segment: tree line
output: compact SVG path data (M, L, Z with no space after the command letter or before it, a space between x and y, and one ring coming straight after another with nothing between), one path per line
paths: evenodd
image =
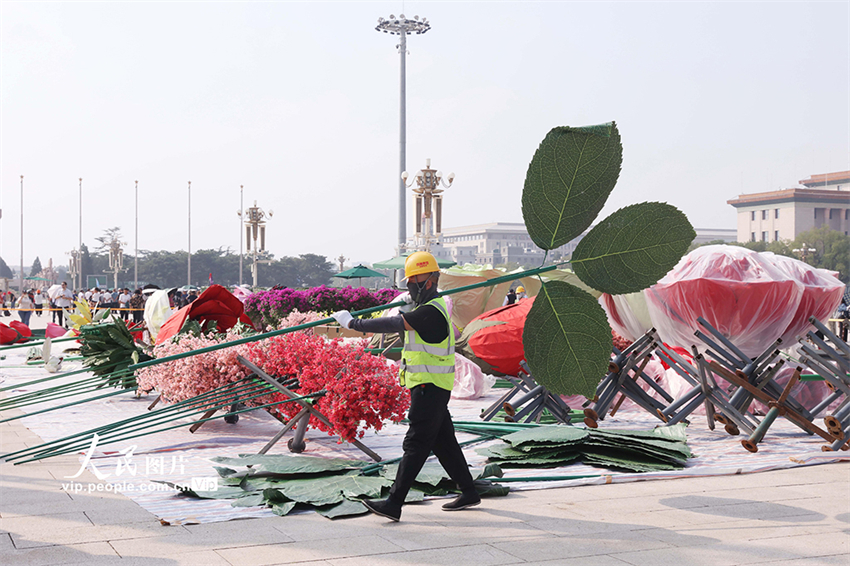
M271 263L258 265L258 286L263 287L281 285L294 288L311 287L330 283L336 268L325 256L310 253L297 256L285 256L275 260L269 253L266 257L272 259ZM152 283L164 288L187 285L188 269L188 254L184 251L139 251L138 278L140 284ZM192 253L191 263L192 273L191 283L200 287L208 285L210 273L215 283L227 286L239 284L239 255L226 248L197 250ZM91 250L83 243L81 258L84 287L89 275L95 276L102 286L112 287L114 280L109 267L109 252ZM124 271L118 274L119 285L132 287L134 283L134 256L130 254L123 257ZM243 258L243 283L250 286L253 282L250 256ZM14 275L8 265L0 257L0 277L14 279ZM62 266L56 270L61 274L59 280L70 281L66 267ZM41 263L37 258L38 270L31 273L32 277L41 271Z

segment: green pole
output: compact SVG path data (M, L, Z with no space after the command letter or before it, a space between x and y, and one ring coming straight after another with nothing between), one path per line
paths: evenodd
M204 402L208 404L227 394L231 396L240 394L255 387L259 384L266 386L264 382L258 382L241 384L235 387L224 386L204 393L198 396L175 403L143 415L132 417L77 433L32 447L6 454L3 457L37 451L42 448L91 434L98 433L116 428L132 422L140 422L144 420L161 416L170 412L181 412L186 406Z
M90 368L82 368L82 369L70 371L39 379L19 384L15 384L0 388L0 392L2 392L14 389L25 387L36 384L61 378L88 372L93 370ZM107 377L103 377L104 381L106 381Z
M45 342L44 340L36 342L36 341L25 342L20 344L16 344L8 346L0 347L0 352L13 349L43 345ZM80 336L76 336L74 337L69 337L52 339L50 343L55 343L80 340Z
M136 370L218 350L248 343L260 341L269 338L332 323L336 320L330 317L321 320L243 338L210 346L187 352L150 360L129 366L128 370ZM492 286L505 282L510 282L522 277L527 277L554 270L568 262L564 262L548 266L502 276L482 282L441 292L438 296L445 296L484 287ZM360 316L407 304L402 301L392 303L352 312L352 316Z
M112 392L102 395L87 399L80 400L62 405L41 410L30 413L25 413L21 415L0 420L0 423L4 423L22 418L39 414L84 403L136 390L134 389L127 389Z
M191 424L198 424L226 416L234 415L266 408L282 404L315 397L320 394L325 394L321 391L294 398L287 399L244 409L236 411L228 412L224 415L209 417L195 421ZM166 431L185 426L188 423L180 423L165 428L127 437L117 438L112 437L106 444L117 442ZM53 452L16 463L16 465L60 455L71 453L80 449L80 446L75 448L67 448L63 451ZM264 392L254 396L255 397L261 396L268 393ZM206 411L198 411L199 414ZM84 443L82 447L87 446Z

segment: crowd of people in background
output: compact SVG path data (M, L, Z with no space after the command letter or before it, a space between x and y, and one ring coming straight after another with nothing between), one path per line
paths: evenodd
M91 289L74 291L68 287L66 282L62 282L60 289L54 290L52 299L48 294L47 289L27 289L19 297L12 289L1 294L2 316L13 317L13 310L23 323L29 326L33 314L40 318L46 311L52 322L65 327L64 313L63 309L72 307L76 301L84 300L91 310L112 309L125 321L129 321L131 317L134 324L143 322L145 304L149 295L140 288L131 292L127 287L110 289L95 287ZM197 291L191 290L187 293L180 290L175 290L169 294L170 305L174 308L181 308L197 299Z

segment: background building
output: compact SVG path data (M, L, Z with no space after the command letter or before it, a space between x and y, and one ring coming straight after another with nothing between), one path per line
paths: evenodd
M533 243L523 223L496 222L492 223L452 228L444 228L437 243L431 246L431 252L438 258L449 259L461 265L468 263L497 265L509 263L514 263L524 266L538 266L542 264L545 252ZM696 229L697 235L694 242L699 244L720 240L728 242L735 241L737 232L733 229ZM570 257L583 236L581 235L549 253L549 260L556 260Z
M794 240L798 234L827 225L832 229L847 236L850 231L850 170L832 173L813 175L807 179L799 181L800 187L768 192L741 195L727 202L737 209L737 242L755 241L773 242L780 240Z

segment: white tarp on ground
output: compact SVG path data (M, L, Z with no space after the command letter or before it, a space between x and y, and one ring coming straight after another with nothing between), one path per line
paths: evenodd
M112 474L103 482L114 482L119 491L164 521L174 524L214 522L249 517L272 516L270 509L255 507L232 507L228 500L198 500L179 496L173 491L152 491L152 480L163 480L189 486L193 478L216 478L211 457L257 453L282 426L263 410L240 415L238 424L227 424L221 419L207 422L194 435L188 432L189 419L184 427L160 434L137 438L106 447L92 460L101 472ZM649 473L621 473L580 464L554 469L506 469L505 477L591 476L554 482L534 481L510 484L511 489L536 489L671 478L748 473L850 459L849 452L823 453L819 447L825 443L818 437L811 437L781 418L775 423L754 455L746 451L740 445L740 437L730 437L720 428L711 433L702 417L694 417L688 433L690 447L697 456L681 471ZM137 399L128 394L23 418L24 425L47 441L147 412L153 395ZM307 432L307 454L368 460L364 454L350 444L338 444L335 437L311 430ZM379 432L369 431L362 441L385 459L399 458L406 426L390 425ZM478 400L451 400L450 408L456 420L477 421L480 410L495 401L504 391L496 389ZM659 422L643 412L622 411L599 424L604 428L652 428ZM47 376L43 369L32 368L0 369L5 386ZM19 365L25 361L25 351L9 352L3 365ZM464 449L469 464L477 467L484 463L472 445ZM127 463L126 456L118 453L134 446L131 469L123 465L121 475L116 475L117 462ZM270 453L287 453L286 436ZM34 412L49 404L26 406L27 412ZM474 435L458 434L460 441L474 439ZM66 380L82 379L85 375L77 375ZM17 389L5 395L25 392ZM45 384L59 384L59 380Z

